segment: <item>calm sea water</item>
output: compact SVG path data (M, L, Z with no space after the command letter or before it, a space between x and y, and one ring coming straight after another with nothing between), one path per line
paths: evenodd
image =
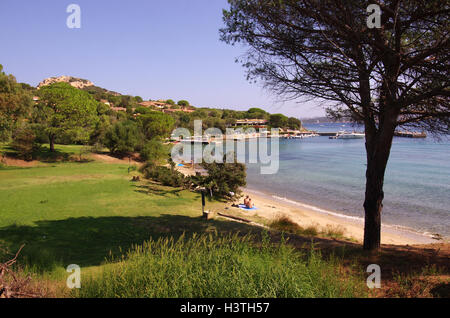
M277 174L261 176L258 164L248 165L247 188L273 194L279 197L308 204L327 210L350 216L364 217L362 204L364 199L366 162L364 140L332 140L327 137L316 137L307 139L289 140L280 140L280 168ZM439 233L445 236L450 236L450 143L448 138L438 141L429 137L425 139L394 138L394 140L385 180L385 196L382 220L384 224L398 225L427 233ZM352 131L352 125L333 124L307 125L307 128L321 132L345 130Z

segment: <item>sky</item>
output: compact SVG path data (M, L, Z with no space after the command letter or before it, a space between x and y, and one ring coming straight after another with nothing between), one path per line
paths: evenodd
M134 0L130 1L116 0L41 0L37 1L21 0L0 0L0 61L6 73L14 75L18 81L35 86L43 79L54 76L68 75L90 80L96 85L110 90L154 100L160 99L187 100L194 106L246 110L251 107L260 107L272 113L278 113L301 118L306 118L325 115L319 103L296 101L281 102L281 98L263 89L261 84L249 83L246 79L245 69L234 60L246 52L245 46L230 46L219 40L219 29L223 27L222 9L228 8L227 0ZM66 22L70 14L65 11L70 4L77 4L81 9L81 29L68 29Z

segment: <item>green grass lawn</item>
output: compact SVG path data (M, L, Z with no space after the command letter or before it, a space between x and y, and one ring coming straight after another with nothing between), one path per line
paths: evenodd
M22 262L33 267L35 271L50 271L72 264L77 264L84 267L101 265L111 250L114 254L128 249L134 244L139 244L148 239L163 236L178 236L185 232L248 230L243 225L225 221L204 222L201 218L201 201L198 194L187 191L164 187L147 182L134 183L130 181L127 165L92 162L90 163L63 163L31 168L8 168L0 170L0 241L12 252L16 251L22 244L26 245L22 253Z
M78 296L187 296L189 292L180 292L186 288L197 289L189 295L208 296L233 295L232 288L223 293L217 280L224 275L243 288L237 295L244 297L291 295L301 296L316 292L316 296L335 295L341 296L362 295L355 284L345 285L344 291L335 289L340 278L334 279L329 288L314 292L314 288L304 293L299 292L302 281L321 276L313 269L306 275L295 277L300 269L310 266L296 257L289 257L293 251L279 256L275 250L258 255L258 248L247 242L237 244L240 249L229 248L227 244L213 244L189 253L197 243L186 241L186 251L163 260L147 249L144 255L128 254L127 258L122 258L130 249L135 251L146 242L169 238L177 239L182 236L188 241L194 233L210 233L219 237L232 233L261 233L260 229L244 224L219 219L206 221L201 218L201 200L199 194L184 190L165 187L146 181L131 182L132 175L128 173L128 165L97 162L78 163L74 162L47 162L34 167L0 167L0 261L8 259L25 243L19 259L19 265L24 268L25 273L33 273L38 279L56 281L64 288L67 275L65 268L71 264L80 265L84 273L93 279ZM149 268L134 277L125 275L120 282L107 278L137 263L154 265L164 261L173 271L154 276ZM150 293L152 283L168 283L183 273L197 278L196 285L185 286L181 282L166 292L161 288L157 294ZM282 286L265 293L263 287L267 283L276 281L280 279L291 289L283 295ZM334 263L322 263L317 269L323 274L338 270ZM57 146L58 152L68 154L76 154L80 146ZM198 266L215 267L203 284L201 279L210 271L192 271ZM134 286L133 292L116 293L113 289L122 285ZM98 294L104 283L111 286L111 290L106 289L104 294ZM283 274L283 262L290 264L290 270ZM259 266L254 275L249 273L253 264ZM197 255L197 260L189 259L190 255ZM214 202L209 205L213 207L221 204ZM198 290L202 285L209 290ZM216 293L212 290L213 286L217 287ZM67 295L67 290L63 293L58 295ZM6 248L9 254L2 252ZM264 278L273 273L272 277ZM188 282L185 277L182 282Z

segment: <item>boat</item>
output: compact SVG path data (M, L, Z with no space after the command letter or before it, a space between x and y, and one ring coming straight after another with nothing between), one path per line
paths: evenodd
M328 139L363 139L365 138L365 134L364 133L352 132L340 131L333 136L328 137L330 138Z
M365 134L364 133L350 132L352 133L346 132L342 132L344 133L339 133L336 135L336 139L363 139L365 138Z
M210 143L210 139L206 137L198 136L192 136L194 137L189 137L181 140L182 143L201 144L208 144Z

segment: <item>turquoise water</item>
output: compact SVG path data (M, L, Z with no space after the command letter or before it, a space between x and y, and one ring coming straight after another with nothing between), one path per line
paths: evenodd
M366 159L365 155L364 140L332 140L327 137L316 137L307 139L289 140L280 140L280 167L278 173L271 175L261 175L258 164L247 165L247 178L248 188L268 193L291 200L304 203L350 216L365 217L362 205L364 200ZM425 139L394 138L394 140L385 180L385 196L382 220L384 224L398 225L428 233L437 233L450 237L450 143L448 138L438 141L429 137ZM323 124L321 125L309 125L307 128L323 132L329 131L352 130L351 125L342 128L342 124Z

